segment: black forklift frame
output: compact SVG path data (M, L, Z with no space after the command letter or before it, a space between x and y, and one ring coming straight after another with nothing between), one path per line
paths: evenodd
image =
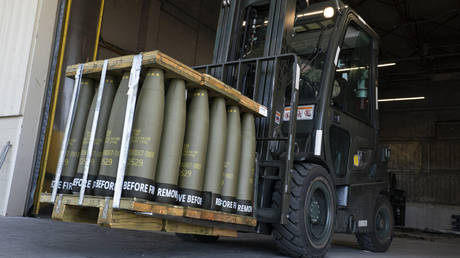
M283 48L289 33L293 32L296 15L296 7L302 7L301 0L223 0L220 15L214 50L213 64L198 66L194 69L203 70L242 92L246 90L241 82L242 76L242 67L255 62L254 88L252 94L254 100L263 104L268 108L268 118L260 119L256 124L257 128L258 156L256 160L254 203L254 214L260 222L258 232L269 232L269 230L260 228L261 223L279 223L283 224L287 221L290 198L291 175L295 160L309 160L322 165L329 170L324 151L317 156L312 156L307 153L295 153L297 114L299 94L299 57L294 53L285 54L286 50ZM237 55L237 44L243 16L242 11L253 3L269 5L268 21L263 53L263 57L242 59ZM352 20L373 37L378 39L378 35L352 10L345 7L342 2L331 0L315 4L315 8L321 7L332 6L338 14L340 20L334 28L339 32L334 34L330 40L328 49L337 49L345 32L347 24ZM318 100L311 102L317 106L315 116L319 118L313 124L314 131L322 130L325 125L324 117L326 113L331 81L329 74L336 70L332 65L335 55L335 51L328 51L321 81L322 94ZM285 92L291 84L290 115L288 129L288 137L273 137L275 117L274 101L284 100L284 94L281 96L274 93L275 89ZM284 59L292 59L292 83L277 84L280 62ZM281 180L281 211L275 211L269 208L273 186L273 180ZM287 142L286 156L278 160L271 160L268 142L282 142ZM267 174L265 168L278 168L278 175ZM378 124L374 116L372 126L378 131ZM310 141L316 141L316 135L310 135ZM372 79L376 82L377 71L375 70ZM375 69L377 61L376 56L372 61ZM373 50L378 49L378 45L375 40ZM264 180L260 185L259 179ZM371 98L375 97L373 92Z

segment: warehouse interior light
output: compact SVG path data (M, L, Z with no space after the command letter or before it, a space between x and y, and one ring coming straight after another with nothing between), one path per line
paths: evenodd
M317 11L309 12L297 15L297 19L298 18L304 17L317 15L325 13L324 12L324 10L321 10Z
M403 101L420 100L425 99L424 95L419 97L414 97L398 98L383 99L379 99L378 102L390 102Z
M345 68L337 69L336 72L352 71L355 70L363 69L367 69L369 67L352 67L350 68Z
M363 69L367 69L369 67L360 66L362 67L355 67L345 68L337 69L336 72L352 71L355 70ZM393 66L397 64L394 62L391 63L386 63L380 64L376 67L382 68L380 67L384 67Z
M392 62L388 63L378 64L378 67L383 67L394 66L397 64L395 62Z

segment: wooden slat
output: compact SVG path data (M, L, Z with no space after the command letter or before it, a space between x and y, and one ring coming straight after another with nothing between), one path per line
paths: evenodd
M201 220L235 224L255 227L257 223L256 219L253 217L245 216L217 211L188 207L153 202L135 199L123 198L120 204L120 210L124 210L138 212L152 213L153 216L157 215L178 217L182 217ZM83 206L78 205L78 195L58 195L53 211L53 218L63 220L65 210L66 206L87 207L99 208L99 220L104 222L106 224L110 222L110 216L112 208L112 202L111 197L107 199L103 197L93 196L88 196L84 198ZM47 194L42 194L45 200Z
M232 87L226 84L212 76L207 74L202 74L202 84L218 93L217 96L221 95L222 96L227 99L228 104L237 105L241 107L241 112L249 112L254 113L258 116L265 117L267 112L266 107L243 95L239 91Z
M203 85L232 100L239 102L239 100L242 94L237 90L229 86L212 76L207 74L202 74L202 85Z
M52 203L51 201L51 197L52 197L51 193L42 193L40 196L40 203Z
M166 77L169 78L180 78L185 80L190 83L198 85L202 84L201 83L201 73L186 65L178 61L159 51L154 51L150 52L143 53L143 65L149 67L149 66L161 68L167 70Z
M188 234L208 235L217 236L222 236L235 237L237 236L237 232L236 230L224 229L220 228L218 229L213 227L209 227L194 225L175 221L167 220L166 222L165 220L165 225L164 230L167 232L172 232Z
M255 218L247 216L237 216L236 219L235 223L238 224L247 225L252 227L256 227L257 225L257 220Z
M112 228L117 228L134 230L151 231L159 231L163 230L163 219L156 218L149 216L145 216L133 213L128 211L122 210L112 210L111 220L108 226Z
M142 212L152 212L152 205L150 204L137 202L133 202L133 205L132 210Z
M145 67L155 67L165 69L167 78L180 78L192 83L199 85L201 84L201 73L182 63L157 50L142 53L142 65ZM134 55L127 55L108 59L108 71L117 70L127 71L131 68ZM101 73L104 61L105 60L99 60L90 62L84 64L83 71L83 75ZM71 77L75 76L79 64L68 66L66 70L66 76Z

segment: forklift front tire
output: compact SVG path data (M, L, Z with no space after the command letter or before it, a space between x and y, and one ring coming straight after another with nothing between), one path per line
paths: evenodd
M386 252L390 246L392 241L394 220L393 216L392 207L387 197L382 195L377 198L373 216L370 222L370 224L372 227L369 233L360 233L356 234L357 241L361 249L370 251L375 252Z
M280 224L274 224L273 229L273 236L277 246L280 251L285 254L294 257L323 257L327 252L330 246L334 230L336 211L336 198L334 185L331 177L324 167L318 165L306 163L299 163L294 166L292 176L290 194L290 203L287 221L284 225ZM277 183L273 197L273 207L277 208L281 208L281 184Z

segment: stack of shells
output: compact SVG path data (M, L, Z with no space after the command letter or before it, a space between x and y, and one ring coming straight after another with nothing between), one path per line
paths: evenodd
M185 81L181 79L169 79L165 88L164 70L151 67L147 72L139 94L136 106L124 182L122 188L122 196L172 204L216 210L245 215L252 215L253 205L253 184L256 148L254 115L250 113L240 113L239 107L235 105L227 106L224 97L209 97L206 89L198 88L187 90ZM128 92L129 73L125 72L116 90L116 79L110 76L106 78L86 188L85 194L104 196L113 196L119 159ZM83 78L77 106L74 125L71 131L59 189L61 193L79 193L96 102L95 83L91 79Z

